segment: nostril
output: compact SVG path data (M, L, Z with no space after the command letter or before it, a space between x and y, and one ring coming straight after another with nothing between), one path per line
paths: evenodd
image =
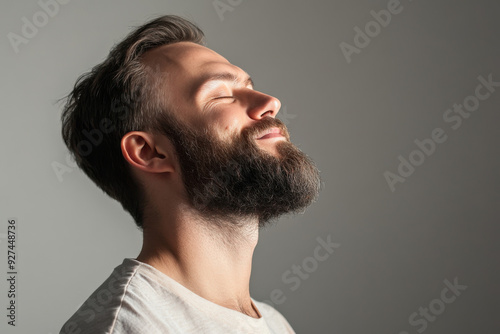
M261 115L262 118L268 116L272 117L273 113L273 111L269 110L265 112Z

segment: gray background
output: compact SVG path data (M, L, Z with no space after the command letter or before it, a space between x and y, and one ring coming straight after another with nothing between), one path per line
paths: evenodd
M63 323L124 258L138 256L142 236L118 203L106 197L82 172L70 166L60 182L51 165L55 162L68 165L60 131L58 99L68 93L78 76L102 60L113 44L121 40L132 28L159 14L179 14L198 23L206 33L209 46L251 74L260 90L278 97L284 105L279 115L288 125L293 141L316 161L325 185L319 200L302 215L282 218L278 224L263 231L255 253L251 285L252 296L258 300L270 300L271 290L280 289L287 300L274 306L283 313L298 333L415 333L424 327L409 324L409 317L421 307L438 306L445 279L468 287L427 326L425 333L498 333L500 329L498 246L499 197L499 120L500 86L455 130L442 119L445 111L474 93L480 75L500 82L500 5L497 1L401 0L402 11L347 63L339 45L342 41L354 45L355 26L362 28L373 19L369 11L386 9L389 1L306 1L222 0L233 8L219 17L211 0L75 1L60 6L59 12L15 53L7 37L10 32L21 34L22 17L31 18L41 9L36 1L2 1L0 14L1 92L0 138L3 148L0 179L0 216L1 278L6 274L6 227L9 216L18 218L18 326L14 329L6 324L7 288L5 277L0 280L0 333L57 333ZM429 138L434 128L442 128L448 138L402 183L397 183L392 192L384 176L385 171L397 172L399 154L407 159L417 147L413 140ZM341 246L315 269L312 257L319 238L329 237ZM295 291L281 276L294 266L305 262L309 265L309 275Z

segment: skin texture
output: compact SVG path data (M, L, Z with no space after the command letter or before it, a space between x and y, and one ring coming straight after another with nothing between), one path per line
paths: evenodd
M159 47L149 51L143 57L143 62L157 75L159 96L185 127L187 142L196 144L183 155L183 147L163 134L134 131L124 135L121 144L122 151L134 174L145 188L147 200L144 219L143 246L137 260L151 265L202 297L219 305L259 318L260 314L250 298L249 286L253 253L258 240L259 227L269 219L308 205L316 195L319 182L316 169L300 151L291 144L286 127L275 118L280 108L280 100L255 90L247 73L217 53L203 46L189 42L181 42ZM218 166L233 163L240 168L230 182L218 187L217 180L204 182ZM205 187L198 192L203 200L200 205L193 205L193 190L201 184ZM251 191L244 192L245 186L229 188L233 184L247 185L256 182ZM225 195L213 191L225 186L229 189ZM258 139L270 129L277 133ZM269 179L262 177L254 181L253 175L268 175ZM251 166L247 176L243 171L245 164ZM189 174L189 170L199 168L202 172ZM247 208L243 196L251 203ZM283 180L270 186L274 179Z

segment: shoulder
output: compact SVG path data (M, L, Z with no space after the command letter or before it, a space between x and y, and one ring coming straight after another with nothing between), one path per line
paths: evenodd
M143 277L141 277L141 266L137 261L130 259L125 259L122 264L116 267L111 274L88 298L63 326L59 334L84 334L88 333L99 334L115 334L124 333L124 329L134 333L134 327L138 327L136 332L141 332L139 327L143 325L141 319L141 306L147 306L147 286L144 293L141 293L141 288L145 285ZM134 300L133 304L130 300Z

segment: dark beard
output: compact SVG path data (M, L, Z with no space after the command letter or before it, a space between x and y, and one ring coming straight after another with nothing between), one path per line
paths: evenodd
M229 221L238 226L246 218L258 218L260 228L284 214L301 212L317 198L320 187L319 171L308 157L289 141L288 131L281 120L270 117L265 117L257 123L231 138L230 143L222 142L209 128L202 131L195 131L179 123L162 126L166 134L173 142L177 152L184 185L192 206L206 219L216 224L222 221ZM256 134L271 127L279 127L286 138L275 143L279 156L258 147L254 138Z

